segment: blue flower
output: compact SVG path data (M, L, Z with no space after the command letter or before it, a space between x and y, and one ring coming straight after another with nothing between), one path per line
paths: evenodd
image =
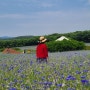
M10 90L18 90L16 88L12 87L10 88L8 89Z
M81 74L81 72L80 71L76 71L76 74Z
M85 85L89 84L89 81L85 79L81 80L82 84L87 84Z
M45 76L42 76L41 79L44 80L45 80Z
M29 86L25 86L27 87L25 88L29 90L31 88Z
M83 70L83 72L88 72L90 70Z
M50 82L46 81L42 84L51 86L52 84L52 82Z
M32 66L33 62L34 61L30 61L30 66Z
M67 80L76 80L76 78L74 76L70 75L68 75L66 79Z
M62 87L62 84L56 84L57 87Z
M15 68L11 65L9 68L9 71L14 69Z
M77 89L73 88L68 87L67 90L75 90Z
M20 69L19 68L17 72L20 73L23 71Z
M14 82L17 83L19 81L16 79L14 79Z
M82 79L85 79L86 77L86 75L81 76Z

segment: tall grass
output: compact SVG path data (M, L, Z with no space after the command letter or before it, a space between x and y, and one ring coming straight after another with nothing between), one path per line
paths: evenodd
M36 63L36 59L35 54L20 54L16 55L12 54L4 54L0 53L0 90L90 90L90 51L74 51L69 52L65 52L49 53L49 56L48 63Z

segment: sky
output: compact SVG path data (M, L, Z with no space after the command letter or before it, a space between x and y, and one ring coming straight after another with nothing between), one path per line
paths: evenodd
M0 37L3 36L9 36L14 37L18 36L35 35L35 36L40 35L47 35L55 33L67 33L71 32L80 31L90 30L90 0L0 0Z

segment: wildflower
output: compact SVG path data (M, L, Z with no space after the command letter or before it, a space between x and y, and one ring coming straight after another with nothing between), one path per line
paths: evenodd
M31 88L28 86L26 86L26 89L29 90Z
M5 87L5 84L2 84L2 87Z
M85 79L86 77L86 75L81 76L82 79Z
M30 66L32 66L33 62L34 61L30 61Z
M24 89L25 87L25 85L23 84L21 84L21 88Z
M61 79L65 78L64 77L63 73L61 76Z
M2 79L6 81L9 79L7 78Z
M9 72L11 69L12 71L14 67L12 65L9 67Z
M81 72L80 71L76 71L76 74L81 74Z
M42 76L41 79L44 80L45 80L45 76Z
M62 87L62 84L56 84L57 87Z
M23 71L20 69L19 68L17 72L20 73Z
M89 81L85 79L84 79L80 81L83 82L81 83L85 85L89 84Z
M77 89L73 88L68 87L67 90L75 90Z
M81 63L80 63L79 67L80 65L80 67L84 65Z
M26 76L27 75L21 74L21 78L25 78Z
M10 87L12 88L9 88L9 90L18 90L14 87Z
M16 79L14 79L14 83L17 83L19 81Z
M43 81L45 82L40 82L38 83L45 86L42 87L46 90L46 88L50 87L52 84L52 82L48 81Z
M88 72L90 70L83 70L83 72Z
M45 85L50 85L48 86L52 85L52 82L45 81L44 84Z
M51 86L52 84L52 82L48 82L48 85Z
M67 80L75 80L76 78L74 76L70 75L68 75L66 79Z
M43 70L45 66L41 66L42 71Z

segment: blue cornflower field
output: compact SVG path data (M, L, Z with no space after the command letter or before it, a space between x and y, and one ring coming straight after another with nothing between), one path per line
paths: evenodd
M48 63L37 63L36 61L36 57L34 53L32 54L4 54L0 53L0 90L90 90L90 51L72 51L70 52L65 52L49 53L49 56Z

